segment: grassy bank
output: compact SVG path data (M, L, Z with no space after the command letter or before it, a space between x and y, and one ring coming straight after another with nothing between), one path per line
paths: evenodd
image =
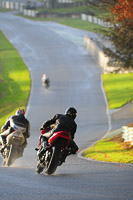
M30 92L30 75L28 70L26 66L17 51L8 40L0 30L0 127L1 127L7 118L9 116L15 113L16 109L20 107L21 108L26 108Z
M104 89L106 93L108 101L108 104L110 109L114 109L119 108L128 103L132 101L133 99L133 73L130 73L126 74L103 74L102 79L103 77L103 81Z
M69 13L73 14L86 13L86 14L95 16L102 19L106 19L110 14L110 10L108 6L104 4L100 4L102 5L96 5L98 6L93 5L83 6L71 7L53 9L49 8L38 9L38 12L45 13Z
M88 149L83 153L85 157L93 159L99 161L113 162L122 163L133 163L133 147L131 147L130 143L124 143L122 138L122 134L120 134L111 138L102 140L97 143L93 146Z
M5 12L14 11L12 9L8 9L0 7L0 12Z

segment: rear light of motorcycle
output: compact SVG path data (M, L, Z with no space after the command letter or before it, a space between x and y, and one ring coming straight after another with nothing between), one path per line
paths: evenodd
M21 140L21 137L13 136L13 139Z

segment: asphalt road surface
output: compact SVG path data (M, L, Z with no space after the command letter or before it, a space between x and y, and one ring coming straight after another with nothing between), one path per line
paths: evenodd
M123 165L112 163L105 163L85 160L73 155L68 157L63 165L59 167L54 175L48 176L43 173L39 175L35 173L36 161L36 153L33 149L38 145L39 128L44 121L50 118L57 113L63 113L68 107L73 106L78 110L78 116L76 120L78 127L75 140L81 150L87 147L106 134L110 127L110 122L106 110L106 101L102 86L101 78L102 70L93 60L83 45L83 38L85 34L95 39L95 34L71 28L51 22L37 22L16 16L11 13L0 13L0 28L5 34L12 44L16 47L30 71L31 75L32 83L31 93L27 110L26 115L31 124L31 136L28 142L28 146L24 153L24 157L17 160L14 166L10 168L2 167L2 161L0 157L0 200L49 200L131 200L133 197L133 192L132 188L133 182L133 169L132 165ZM41 84L41 77L44 72L50 77L51 83L49 90L45 90Z

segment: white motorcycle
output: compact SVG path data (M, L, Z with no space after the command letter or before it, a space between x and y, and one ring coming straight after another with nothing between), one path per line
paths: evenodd
M1 154L2 156L3 162L3 166L9 166L13 165L13 164L17 158L22 157L24 149L24 147L25 139L23 133L21 132L23 131L17 130L13 132L7 136L6 140L7 142L6 146Z

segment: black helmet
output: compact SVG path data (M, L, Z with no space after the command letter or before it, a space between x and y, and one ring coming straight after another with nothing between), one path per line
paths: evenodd
M66 116L67 115L69 115L74 119L75 119L77 115L77 110L75 108L71 107L69 108L65 111Z

